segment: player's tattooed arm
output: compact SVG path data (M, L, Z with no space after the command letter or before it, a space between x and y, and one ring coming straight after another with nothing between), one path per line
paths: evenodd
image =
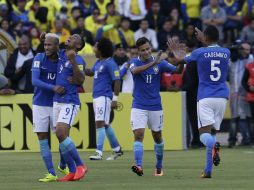
M155 59L151 62L147 64L140 66L139 66L132 68L130 66L132 74L138 74L146 70L151 67L152 67L160 62L161 60L162 51L160 50L157 55Z
M89 68L86 68L85 71L85 75L90 76L94 76L94 72Z
M77 85L82 85L85 79L84 73L81 71L80 70L80 69L77 63L75 58L76 54L77 53L73 50L67 50L66 53L66 55L68 59L72 65L73 73L73 79Z

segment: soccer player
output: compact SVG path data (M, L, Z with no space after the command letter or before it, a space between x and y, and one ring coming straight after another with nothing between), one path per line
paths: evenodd
M59 54L59 61L57 69L57 74L56 85L63 86L65 90L65 94L58 94L56 93L53 99L54 103L53 104L53 125L56 126L56 135L59 141L61 154L66 162L69 168L70 173L62 178L58 179L58 181L73 181L81 179L85 174L87 172L87 168L81 160L76 148L75 144L69 136L69 131L71 127L75 117L79 109L80 102L78 92L78 86L83 84L85 78L84 75L85 62L81 56L77 55L77 52L83 48L85 44L82 37L78 34L74 34L65 42L66 50L61 50Z
M190 56L186 57L183 59L179 56L177 54L178 51L182 51L180 45L171 40L168 41L169 48L174 54L177 59L179 64L188 63L194 61L197 63L199 80L197 103L198 124L200 137L200 141L206 146L206 166L201 176L203 178L211 178L212 174L212 169L213 163L216 167L220 162L220 157L219 153L220 149L220 143L216 141L216 131L220 130L220 125L222 121L226 107L226 103L229 95L229 91L226 84L226 80L228 73L229 65L230 51L226 48L221 47L218 45L219 37L219 33L216 27L212 26L208 26L203 33L200 30L196 29L197 34L197 38L201 40L208 47L202 47L197 49L192 52Z
M38 180L41 182L47 182L56 181L57 177L54 169L52 161L52 157L48 142L49 136L48 130L49 125L54 133L56 131L53 127L53 99L54 93L63 94L65 89L59 85L55 85L56 76L58 60L59 40L58 36L52 33L48 33L45 38L44 45L45 53L38 53L35 57L33 61L32 68L32 83L34 87L33 106L33 121L34 131L37 135L39 140L40 147L40 151L48 172L45 177Z
M131 127L133 131L134 137L133 152L134 150L134 158L137 164L132 166L132 171L139 176L143 175L142 163L143 153L143 142L146 124L151 131L154 141L154 148L156 156L157 162L155 168L154 176L163 176L163 158L164 144L162 136L163 120L163 113L160 94L159 95L160 87L161 72L181 72L182 68L178 68L169 63L165 60L159 60L162 53L161 50L156 58L151 55L152 49L150 41L147 38L143 37L137 40L136 45L139 53L139 57L135 58L130 61L130 69L133 75L134 84L133 95L133 99L131 113Z
M101 38L96 44L94 49L95 55L98 59L98 60L91 69L86 69L86 75L90 76L94 76L93 91L93 104L95 116L96 129L97 133L97 147L95 155L90 156L90 160L102 160L104 140L106 135L113 150L113 155L107 158L107 160L113 160L122 155L123 153L114 132L113 128L109 124L111 108L116 109L117 107L117 102L120 89L120 78L119 69L116 63L112 58L113 52L113 44L109 39L105 38ZM114 93L113 95L112 88L112 83L114 83Z

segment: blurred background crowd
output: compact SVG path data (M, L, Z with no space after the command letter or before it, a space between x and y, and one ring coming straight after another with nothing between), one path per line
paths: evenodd
M0 94L33 93L33 87L31 83L31 66L33 58L37 52L43 52L43 46L39 38L41 32L49 32L56 33L59 37L62 48L71 34L77 33L82 35L86 42L86 46L79 53L84 56L93 55L93 44L103 36L109 38L115 46L114 59L120 67L132 57L136 57L138 52L135 46L136 39L145 36L150 40L154 51L167 49L166 42L169 37L176 38L186 44L189 52L201 46L195 37L195 27L202 29L210 25L216 26L220 33L220 45L230 48L231 52L231 59L229 76L231 123L229 133L229 147L233 147L237 141L237 131L239 130L242 136L241 145L249 145L254 142L254 134L251 119L254 115L254 97L251 96L254 91L254 81L252 86L248 81L254 77L254 73L252 73L254 37L254 0L0 0L0 31L8 34L19 45L8 58L7 63L2 63L5 67L0 78ZM192 135L191 146L201 146L197 128L196 99L198 79L196 66L195 63L187 65L183 74L162 74L161 91L176 91L183 90L187 92L187 110L192 128ZM123 84L123 92L131 92L131 79L127 77L128 82ZM174 64L174 57L168 52L168 60Z

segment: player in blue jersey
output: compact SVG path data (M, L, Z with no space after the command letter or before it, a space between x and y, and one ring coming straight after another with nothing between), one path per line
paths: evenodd
M33 130L37 134L39 141L41 154L47 169L49 173L43 178L38 181L45 182L56 181L57 177L54 169L52 161L52 157L48 142L49 136L48 130L49 125L54 133L56 131L53 127L53 97L55 92L61 94L64 92L64 88L60 86L55 85L56 76L58 60L59 40L57 35L48 33L46 36L44 44L45 53L38 53L35 57L33 61L32 68L32 84L34 85L33 108Z
M120 89L120 78L119 69L116 63L112 58L113 52L113 46L111 41L106 38L101 38L95 46L94 50L96 56L98 60L91 69L86 69L86 75L90 76L94 76L93 91L93 103L97 133L97 147L95 155L89 157L92 160L102 160L103 148L105 137L106 135L113 150L113 154L106 160L113 160L122 155L123 153L114 132L113 128L109 124L111 108L116 109L117 107L117 100ZM112 88L112 83L114 83L114 93L113 95Z
M202 174L201 178L211 178L212 174L212 169L213 163L216 167L220 162L220 154L219 156L220 144L216 140L216 131L220 130L220 125L222 121L226 107L226 103L229 95L229 91L226 84L226 80L228 73L229 65L230 53L229 49L221 47L217 44L219 40L219 33L216 27L212 26L208 26L203 33L196 28L198 38L208 47L202 47L197 49L192 52L190 56L186 57L183 59L177 55L177 51L182 50L178 43L173 42L175 41L170 40L168 44L170 49L175 55L177 59L179 64L188 63L195 61L197 64L199 80L197 103L198 124L200 137L201 142L206 146L206 166Z
M132 166L132 171L136 173L139 177L143 175L142 163L143 153L143 143L145 128L147 124L149 129L151 129L152 134L154 141L154 146L157 162L155 168L154 176L163 176L163 158L164 144L162 136L163 120L163 113L160 94L160 88L161 72L181 72L182 67L178 68L164 60L159 60L162 52L160 51L155 59L151 54L152 50L150 42L147 38L143 37L137 40L136 44L139 53L139 57L135 58L130 61L130 69L133 75L134 85L133 94L133 98L131 114L131 127L133 131L134 137L133 152L134 150L134 157L136 164Z
M71 138L69 136L69 131L71 127L75 117L79 109L80 103L78 91L78 86L83 84L85 78L84 75L85 62L81 56L77 55L77 52L81 50L84 47L85 43L80 35L74 34L65 42L66 50L61 50L59 54L59 60L58 64L57 71L56 85L63 86L65 90L65 94L61 94L55 93L53 100L54 101L53 108L53 125L56 126L56 135L59 141L61 154L69 167L70 173L62 178L58 179L58 181L73 181L81 179L87 171L87 167L80 158L75 145Z

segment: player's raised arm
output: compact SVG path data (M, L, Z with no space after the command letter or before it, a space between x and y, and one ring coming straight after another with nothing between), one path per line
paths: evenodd
M76 84L81 85L82 85L85 79L85 76L83 71L84 67L84 62L81 57L77 57L76 52L72 50L67 50L66 53L66 55L72 65L73 71L73 78Z

